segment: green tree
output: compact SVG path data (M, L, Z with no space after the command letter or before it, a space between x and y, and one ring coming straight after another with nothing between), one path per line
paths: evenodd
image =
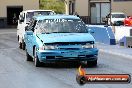
M65 13L65 4L63 0L40 0L40 9L51 10L55 11L55 12L60 14Z

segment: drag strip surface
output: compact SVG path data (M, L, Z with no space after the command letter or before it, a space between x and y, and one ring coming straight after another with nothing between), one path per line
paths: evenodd
M13 29L14 33L9 32L9 34L7 30L3 31L0 30L1 31L0 38L0 88L119 88L117 87L124 88L132 88L132 83L128 84L87 84L83 86L78 85L76 81L76 77L78 66L72 63L64 63L48 64L45 66L37 68L35 67L33 62L27 62L26 60L26 56L25 51L19 49L18 46L17 38L16 33L16 29ZM106 73L110 74L111 73L118 74L122 73L124 74L128 74L132 75L132 60L122 57L106 53L100 52L99 55L98 67L87 67L84 63L83 66L86 70L88 74L93 74L91 73L97 74L101 74Z

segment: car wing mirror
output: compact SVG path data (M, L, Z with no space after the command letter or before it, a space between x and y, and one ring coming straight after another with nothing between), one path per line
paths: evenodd
M27 31L26 34L29 35L33 35L33 31Z

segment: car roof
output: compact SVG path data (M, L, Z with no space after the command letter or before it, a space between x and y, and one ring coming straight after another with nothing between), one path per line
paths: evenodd
M37 16L32 17L37 20L41 20L50 19L81 19L79 17L72 15L50 15L42 16L44 15L41 15Z
M126 13L120 12L113 12L110 14L124 14Z
M55 12L51 10L24 10L26 11L21 11L26 13L29 12L40 11L46 11L44 12L48 11L46 12L50 11Z

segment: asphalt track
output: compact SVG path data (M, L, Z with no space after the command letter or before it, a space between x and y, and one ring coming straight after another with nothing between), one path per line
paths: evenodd
M38 67L40 68L34 66L34 62L27 62L26 60L26 56L25 51L19 49L16 35L16 29L0 29L0 88L132 88L132 83L128 84L87 84L83 86L78 85L76 81L76 75L78 70L78 65L73 64L73 62L67 63L55 63L47 64L46 66ZM121 56L108 53L100 52L99 53L98 66L96 67L87 67L83 62L82 64L88 74L93 74L91 73L98 74L128 74L132 75L132 59L129 59Z

